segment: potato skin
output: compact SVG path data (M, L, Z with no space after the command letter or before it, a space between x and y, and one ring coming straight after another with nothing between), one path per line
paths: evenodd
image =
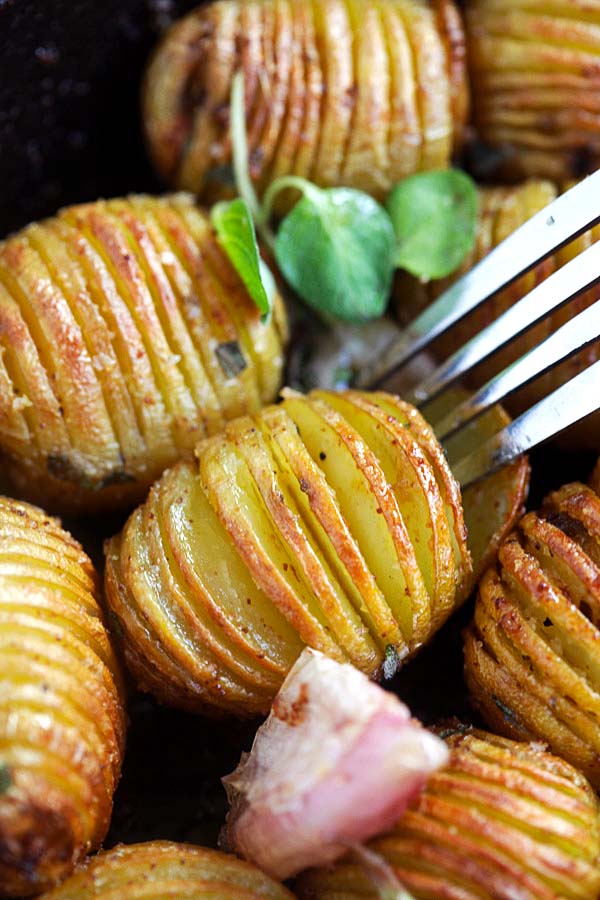
M487 571L480 584L474 619L465 634L465 670L472 701L491 727L505 735L521 739L538 739L582 770L596 787L600 787L600 498L593 489L575 482L547 496L540 513L529 512L501 547L495 565Z
M367 848L380 855L391 867L403 887L419 900L509 900L516 897L534 900L555 900L568 897L589 900L600 892L600 805L593 791L582 775L562 760L544 751L539 745L518 743L475 730L463 729L447 738L452 753L448 765L431 776L425 790L390 832L368 843ZM378 896L374 881L362 865L347 859L328 869L316 869L303 874L294 885L295 892L301 899L337 900Z
M276 396L282 371L285 318L280 297L271 324L261 325L259 312L218 245L207 217L187 194L159 198L140 196L64 208L55 218L29 226L0 244L0 449L9 483L21 496L60 511L89 513L136 503L165 468L192 451L198 440L221 429L227 419L256 409ZM243 368L237 375L226 364L233 348Z
M143 897L147 900L163 900L167 897L178 898L201 898L208 893L216 900L292 900L290 892L252 865L228 854L188 844L157 840L149 842L129 845L120 845L99 854L82 865L79 870L58 887L43 895L42 900L100 900L117 896L125 898Z
M468 105L462 20L452 0L377 0L376 4L361 0L313 0L303 4L285 0L218 1L199 7L169 29L149 64L143 95L143 116L149 149L156 168L168 184L194 192L210 200L231 192L231 148L229 134L229 105L232 77L237 70L244 71L251 174L260 193L277 176L294 174L326 187L342 185L365 190L381 200L401 178L417 171L447 167L454 147L460 142Z
M197 466L185 461L167 472L153 487L145 504L133 513L121 534L106 543L106 599L120 624L126 660L138 683L167 703L197 712L249 716L265 713L288 671L307 644L376 678L390 650L401 660L411 655L439 628L463 596L460 589L471 572L459 490L432 432L415 409L389 395L316 391L306 396L285 390L283 403L229 424L224 434L199 444Z
M559 181L580 177L595 170L600 164L600 45L598 38L600 7L598 0L557 0L551 4L538 0L467 0L465 14L468 59L473 95L473 118L477 136L493 152L484 154L482 163L488 176L516 181L524 177L544 177Z
M483 258L498 244L559 195L558 189L551 182L532 179L516 187L482 187L479 192L480 201L476 244L458 271L449 278L422 284L404 274L399 274L394 288L395 306L400 321L406 325L422 309L434 300L451 284ZM563 248L481 306L436 342L434 351L441 360L448 357L555 271L600 238L600 227L596 226ZM572 317L595 302L598 295L594 288L546 318L525 335L519 337L476 369L470 377L471 387L479 387L497 373L548 337ZM515 417L600 358L600 346L596 342L519 391L515 398L508 398L504 405ZM570 428L564 439L570 449L597 449L599 444L600 416L594 415Z
M93 566L76 541L40 509L5 498L0 498L0 774L0 896L21 896L37 893L67 875L86 853L98 847L107 832L124 749L125 716L123 707L121 678L97 600L98 582Z

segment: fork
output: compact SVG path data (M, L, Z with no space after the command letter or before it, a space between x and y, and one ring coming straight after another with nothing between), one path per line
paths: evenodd
M506 427L466 453L451 450L459 443L450 441L475 418L519 389L600 338L600 299L555 331L552 335L495 376L471 396L437 419L431 401L449 400L451 386L475 366L563 306L600 283L600 240L562 266L446 360L430 376L402 396L423 410L445 448L455 476L464 488L493 472L600 408L600 360L594 363L519 416ZM600 222L600 170L555 199L502 242L413 321L372 367L364 369L358 381L360 387L378 388L470 312L566 244Z

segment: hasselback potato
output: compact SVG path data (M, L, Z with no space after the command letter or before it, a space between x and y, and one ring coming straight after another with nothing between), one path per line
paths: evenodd
M450 278L423 284L407 275L399 275L395 288L395 304L400 321L405 325L423 308L438 297L452 282L469 270L491 250L559 195L556 187L549 182L532 179L517 187L483 187L479 192L480 202L475 246L456 273ZM583 234L486 302L436 342L435 353L440 359L449 356L551 274L600 238L600 225ZM470 375L471 386L476 388L548 337L573 316L598 300L598 291L594 288L554 313L526 334L512 340L508 346L479 366ZM595 343L525 387L514 397L506 400L506 407L514 416L528 408L600 357L600 344ZM596 415L569 430L569 446L599 448L600 417Z
M0 448L8 478L21 495L57 509L89 512L139 500L164 469L192 449L201 437L219 431L228 418L253 411L276 396L283 362L284 315L279 298L270 324L261 324L259 312L218 245L206 215L184 194L160 199L142 196L65 208L54 218L28 227L0 244Z
M91 859L61 885L43 896L43 900L114 900L118 898L156 900L209 897L214 900L293 900L290 892L252 865L226 854L191 845L164 841L118 846Z
M400 178L417 171L446 167L461 133L468 106L464 59L464 37L460 17L452 0L390 0L341 2L337 0L219 0L196 9L168 30L148 67L143 98L143 114L149 149L155 165L167 183L212 198L227 192L232 184L229 106L233 73L243 71L251 173L260 193L277 176L295 174L323 186L347 185L383 198Z
M167 472L152 489L146 503L132 514L123 532L107 544L106 587L108 604L120 624L127 661L140 684L167 702L196 711L221 710L241 715L264 713L305 644L375 676L388 654L403 660L428 639L453 610L470 567L460 494L439 444L417 410L390 395L314 391L308 397L285 390L283 403L229 424L223 435L208 439L197 447L198 463L184 462Z
M390 832L368 843L368 848L383 858L406 889L418 900L535 900L590 900L600 894L600 806L594 792L581 774L564 761L543 751L540 745L517 743L482 732L465 730L448 737L451 754L448 765L431 776L424 791ZM350 858L330 869L314 870L301 875L294 890L303 899L335 900L381 896L366 867Z
M514 180L529 176L547 177L560 181L594 171L600 163L600 0L555 0L551 4L541 0L467 0L465 13L468 59L473 91L474 123L479 139L491 148L493 154L484 154L486 170L493 168L495 175Z
M119 672L97 601L97 578L90 560L69 534L38 508L0 497L0 896L18 896L36 893L68 874L79 859L99 845L107 831L124 748L124 714Z
M529 512L501 547L495 567L488 570L480 584L474 619L465 636L465 657L466 675L473 702L493 729L510 737L545 740L552 750L579 767L598 788L600 782L600 498L594 489L575 482L547 496L540 513Z

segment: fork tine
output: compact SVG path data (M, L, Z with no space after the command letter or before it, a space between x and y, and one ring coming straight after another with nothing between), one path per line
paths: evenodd
M373 366L366 368L358 381L359 386L374 388L378 386L453 325L495 293L515 280L548 256L600 221L600 170L573 187L531 218L493 250L469 272L454 284L409 325L403 334Z
M548 439L600 408L600 393L597 388L600 383L600 359L567 382L512 422L469 454L460 458L453 458L452 451L448 450L448 460L455 476L463 488L491 474Z
M518 336L532 327L547 316L600 282L600 242L596 242L539 284L497 319L470 340L421 383L405 396L408 401L420 406L439 395L461 376Z
M489 408L562 361L568 358L600 338L600 299L569 321L539 345L491 379L477 392L449 413L435 427L436 436L442 440L448 437Z

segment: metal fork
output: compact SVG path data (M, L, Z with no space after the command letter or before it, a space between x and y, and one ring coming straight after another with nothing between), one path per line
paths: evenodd
M478 306L566 244L600 222L600 170L553 201L514 232L416 318L371 369L362 372L359 386L379 387L431 343ZM434 398L440 399L459 378L503 346L600 282L600 240L561 267L443 363L437 370L403 397L426 411ZM463 487L485 477L586 416L600 409L600 360L563 385L468 454L452 459L451 442L447 449L452 469ZM523 386L600 338L600 299L556 331L549 338L502 371L444 417L431 423L443 444L470 421Z

